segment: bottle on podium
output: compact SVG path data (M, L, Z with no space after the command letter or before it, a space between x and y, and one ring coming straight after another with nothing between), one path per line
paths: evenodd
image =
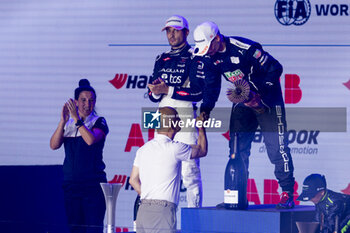
M224 189L225 187L224 194L224 207L228 209L238 209L242 210L247 209L248 205L247 196L247 192L248 172L243 160L239 154L237 148L238 136L236 132L234 135L234 146L233 153L231 154L225 170Z

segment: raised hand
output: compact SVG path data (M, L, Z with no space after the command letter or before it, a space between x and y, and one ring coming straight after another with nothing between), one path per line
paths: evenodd
M262 114L265 110L264 105L262 104L260 95L252 91L250 92L251 96L251 97L249 101L244 103L244 105L251 108L257 112L257 113Z
M207 121L210 117L210 115L209 114L205 112L201 112L199 118L199 119L203 121Z
M67 105L67 103L65 103L62 108L61 115L61 122L62 120L65 124L69 119L69 111Z
M70 98L67 102L66 105L70 115L75 121L76 123L79 119L80 121L80 115L79 117L78 109L73 99Z

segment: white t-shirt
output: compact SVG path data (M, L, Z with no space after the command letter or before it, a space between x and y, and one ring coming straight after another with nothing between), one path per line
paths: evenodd
M179 200L179 196L181 177L181 161L187 161L191 159L192 148L189 145L179 142L172 141L169 137L161 134L156 134L154 139L145 143L142 147L137 150L134 162L134 166L139 168L139 175L141 183L141 199L152 199L165 200L174 203L178 206Z

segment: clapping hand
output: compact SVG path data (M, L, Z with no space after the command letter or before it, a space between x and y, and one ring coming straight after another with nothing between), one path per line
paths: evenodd
M69 119L69 111L67 105L67 104L66 102L63 106L61 113L61 122L62 120L65 124Z
M169 87L167 85L164 81L163 79L159 78L152 82L152 84L148 84L148 88L152 91L151 92L157 95L162 94L168 94Z
M80 121L80 115L79 117L78 109L73 99L70 98L66 103L65 106L66 106L68 110L70 115L75 121L76 123L79 119Z

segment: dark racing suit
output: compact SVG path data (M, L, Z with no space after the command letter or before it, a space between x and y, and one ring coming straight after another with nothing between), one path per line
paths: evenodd
M149 92L149 97L151 101L155 102L159 102L166 96L174 100L184 101L192 103L193 102L199 102L202 98L202 88L204 81L204 77L201 71L201 66L203 66L200 60L196 57L192 57L192 49L190 45L186 44L185 46L179 49L175 50L171 50L167 52L161 54L157 56L153 71L153 74L150 83L159 78L162 78L169 87L168 95L154 95L152 92Z
M322 233L334 233L337 227L339 233L350 232L350 196L343 194L334 192L330 190L326 190L325 194L319 203L316 204L316 221L321 222L320 231ZM338 225L336 228L336 215L338 219Z
M177 50L173 50L163 53L156 58L152 79L151 79L150 83L159 78L162 78L169 88L168 94L156 95L149 90L149 99L154 102L159 102L159 107L163 107L167 106L175 108L178 112L181 119L185 121L187 118L191 119L195 118L195 104L202 99L202 88L204 84L203 68L203 64L197 57L193 58L191 46L187 44L185 46ZM188 161L182 161L182 176L184 185L187 190L187 197L188 207L201 207L202 203L202 188L201 175L199 165L199 159L196 159ZM193 145L197 143L198 134L196 128L190 129L183 129L175 135L174 140Z
M230 138L232 139L236 132L238 136L238 152L242 157L248 170L249 157L251 146L257 127L260 126L270 161L275 165L275 175L283 191L287 191L293 194L294 188L293 164L287 139L284 103L279 79L282 72L282 67L280 63L270 55L262 49L262 46L256 42L240 37L223 37L226 44L226 48L224 52L218 52L212 56L205 56L203 61L206 66L212 66L209 68L209 76L206 75L205 79L206 85L203 91L203 102L201 106L201 112L205 112L209 113L213 108L220 92L221 82L221 73L226 80L232 83L237 80L242 79L246 80L249 84L251 91L260 95L262 105L265 110L264 113L259 113L241 103L233 105L231 114L230 125ZM234 141L230 139L230 154L233 154Z

